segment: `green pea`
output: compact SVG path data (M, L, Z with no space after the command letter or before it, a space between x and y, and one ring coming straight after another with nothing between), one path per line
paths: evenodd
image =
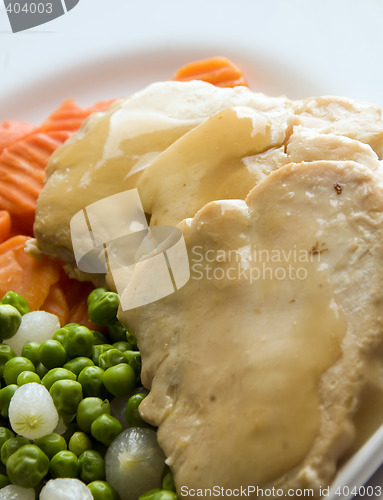
M109 336L112 341L112 342L127 341L127 331L123 325L118 321L117 322L113 324L108 326L108 328Z
M17 380L17 385L19 386L24 385L28 383L40 383L41 381L39 376L37 373L30 371L23 371L18 375Z
M62 436L63 436L65 440L68 444L69 446L69 442L74 433L78 432L81 430L78 424L77 423L72 421L72 422L69 423L66 430L65 431Z
M27 358L37 367L40 362L39 356L39 352L40 344L36 342L29 342L23 346L21 356Z
M162 481L162 489L165 490L176 492L176 488L174 482L173 474L168 466L166 466Z
M0 489L5 487L6 486L10 484L9 478L5 475L4 474L0 474Z
M63 380L71 380L76 381L76 375L72 372L64 368L55 368L48 371L43 377L41 381L44 386L49 390L56 381Z
M6 418L8 418L8 413L10 401L14 394L18 388L17 384L12 384L0 389L0 413L1 417Z
M102 414L96 418L93 422L91 426L91 433L94 438L106 446L109 446L114 440L122 431L122 425L117 419L112 416L108 414Z
M24 437L20 436L16 436L11 438L4 442L4 443L1 448L1 462L5 465L7 465L7 462L10 456L14 453L20 448L30 443L28 439Z
M134 390L136 381L136 377L134 372L132 368L127 364L121 363L106 370L103 377L103 382L107 390L112 394L116 396L122 396L130 394Z
M94 336L94 345L100 345L108 343L109 340L106 335L105 335L101 332L97 330L92 330L92 332Z
M59 380L54 383L51 387L49 391L50 395L51 395L58 413L64 416L72 415L76 412L78 405L83 398L82 389L81 384L76 381L67 379L65 380Z
M64 368L73 372L77 377L81 371L86 367L93 366L94 364L92 360L87 357L80 356L72 359L65 364Z
M2 446L7 440L12 438L15 437L15 434L9 429L5 427L0 427L0 450Z
M5 363L17 355L15 353L8 344L0 344L0 377L2 377Z
M114 347L110 344L101 344L99 345L94 345L92 349L92 360L94 364L98 365L99 363L99 359L100 355Z
M113 342L126 341L130 345L129 349L133 350L137 350L137 339L132 329L127 329L119 322L115 323L115 324L108 327L109 336Z
M119 496L116 490L108 483L104 481L96 480L98 481L93 481L87 485L92 494L94 500L119 500Z
M177 496L175 492L167 490L161 490L157 488L157 489L150 490L144 494L140 496L138 500L177 500Z
M14 336L19 328L21 323L21 314L16 308L11 305L7 304L0 304L0 340L5 340L10 338Z
M82 370L78 376L78 382L82 385L84 397L99 397L104 391L103 380L104 370L97 366L88 366Z
M126 328L126 339L132 346L132 350L137 350L138 348L137 343L137 339L135 333L130 327Z
M26 488L32 488L36 487L49 471L49 458L35 445L28 444L20 448L8 458L6 467L8 477L13 484Z
M134 371L138 379L140 378L141 370L141 355L139 351L136 351L128 350L124 352L124 355L130 365Z
M58 342L63 343L63 340L67 333L70 326L75 325L73 324L68 324L70 325L65 325L65 326L56 330L52 336L52 339L55 340L60 341Z
M118 341L113 344L113 348L117 349L122 352L129 350L131 350L131 345L126 341Z
M148 395L144 393L137 393L130 397L127 403L126 408L126 419L129 427L150 427L150 425L144 421L141 417L139 413L139 406L144 398Z
M92 348L94 344L94 336L91 330L84 326L78 325L73 325L67 328L67 332L63 338L62 343L69 357L73 358L81 356L90 357L92 353Z
M15 356L5 363L3 373L3 377L7 385L12 384L16 384L17 378L20 373L24 371L29 371L36 372L35 367L32 362L28 359L20 356Z
M53 479L54 478L77 478L80 472L80 468L79 461L77 457L74 453L70 451L65 450L59 452L53 456L50 462L49 467L49 471Z
M49 370L41 363L39 363L36 367L36 372L39 376L41 380L46 374L47 374Z
M88 297L88 314L90 319L95 323L99 325L111 325L117 321L117 313L120 301L118 294L101 288L93 290Z
M86 433L82 432L75 432L71 437L68 444L68 449L72 452L78 457L85 451L92 449L92 443L89 437Z
M110 404L108 400L103 400L99 398L95 397L87 397L80 402L77 409L77 422L80 428L85 432L90 433L92 424L96 418L105 413L110 414Z
M45 341L40 345L39 352L39 357L40 361L47 369L51 369L63 366L67 358L67 354L63 346L60 342L56 340L52 339Z
M67 445L64 437L56 433L52 433L37 439L34 442L48 457L50 459L55 455L61 451L65 451L67 449Z
M80 479L86 483L92 482L98 480L103 480L105 477L105 463L104 459L100 453L94 450L87 450L80 455L79 459L80 469Z
M14 291L9 291L4 295L0 301L0 304L6 304L10 305L14 307L18 310L21 315L23 315L29 312L30 310L29 305L26 299L16 292Z
M122 352L113 348L108 350L101 354L100 354L98 362L99 366L104 370L116 365L123 363L128 363L127 359Z

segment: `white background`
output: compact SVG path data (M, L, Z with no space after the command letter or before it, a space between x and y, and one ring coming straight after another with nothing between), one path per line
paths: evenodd
M244 71L253 89L265 91L274 95L284 93L293 99L316 94L337 94L374 102L383 107L383 0L106 0L82 0L72 11L49 23L21 33L12 34L2 0L0 0L0 121L11 119L33 120L37 124L65 98L74 97L82 105L91 104L94 100L123 96L155 80L169 78L178 66L193 59L217 55L226 55L235 61ZM376 483L381 484L383 479L375 479Z
M228 55L244 68L254 89L264 90L273 94L285 93L294 98L321 93L344 95L383 104L383 64L382 59L383 37L383 0L191 0L82 0L71 12L49 23L21 33L12 34L2 0L0 2L0 120L12 118L41 120L60 100L70 96L78 98L80 103L88 104L95 98L107 98L125 94L155 79L166 79L177 66L191 57L201 57L219 54Z

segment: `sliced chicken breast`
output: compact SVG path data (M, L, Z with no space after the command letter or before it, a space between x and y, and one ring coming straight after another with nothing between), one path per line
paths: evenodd
M186 488L239 488L245 484L286 489L311 487L317 491L331 482L338 462L352 446L355 439L354 416L363 391L368 383L368 368L373 358L377 373L383 370L383 361L375 359L374 350L383 340L383 190L381 177L362 164L348 161L316 161L283 166L263 180L250 192L245 201L229 200L209 203L194 216L180 223L188 249L191 277L185 286L173 294L154 303L120 313L120 319L136 330L143 361L142 381L150 392L139 408L144 419L159 427L158 438L174 474L179 494Z

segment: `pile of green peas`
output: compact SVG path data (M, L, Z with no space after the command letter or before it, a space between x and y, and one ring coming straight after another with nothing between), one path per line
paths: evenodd
M14 291L8 292L0 301L0 489L9 484L35 489L37 495L48 480L58 478L78 478L87 485L95 500L119 500L119 496L115 489L105 481L105 465L104 458L107 448L122 430L122 423L111 415L110 402L115 397L131 395L127 402L125 413L128 426L134 427L149 426L140 418L138 406L147 394L140 389L141 360L134 333L124 328L116 317L119 304L119 296L103 287L92 291L88 298L88 311L91 321L105 328L103 333L75 323L68 324L56 331L51 339L41 343L29 342L23 346L21 356L17 356L5 341L16 334L24 314L30 311L27 301ZM66 431L61 435L54 432L32 441L13 432L8 417L8 409L13 395L20 386L31 382L43 384L50 394ZM139 498L143 500L173 500L177 499L171 473L168 468L164 474L162 488L149 491Z

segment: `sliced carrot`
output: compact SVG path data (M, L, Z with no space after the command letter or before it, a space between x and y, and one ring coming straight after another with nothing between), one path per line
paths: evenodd
M84 109L76 105L73 99L68 99L62 103L61 106L44 121L40 128L43 131L64 130L70 132L74 132L78 130L84 121L90 114L107 110L112 102L112 100L99 102L88 108Z
M37 129L35 126L23 121L7 121L0 124L0 153L7 147L8 147L13 143L18 140Z
M52 153L68 139L81 125L85 118L95 111L102 111L108 108L111 101L100 102L86 109L81 109L71 100L67 100L34 132L13 143L0 153L0 210L6 210L10 213L13 223L23 234L32 235L32 230L35 214L36 202L44 183L46 166Z
M68 304L69 310L69 321L72 322L79 323L91 329L101 329L90 320L88 314L87 299L90 292L94 289L94 284L87 282L82 282L69 278L63 271L60 280L60 285L62 288Z
M52 285L58 281L60 276L60 264L45 256L38 260L25 252L25 245L29 238L27 236L19 235L11 238L0 244L0 296L2 296L8 291L12 290L17 292L24 296L29 303L31 310L39 309L48 297L49 291Z
M230 61L223 57L213 57L207 59L195 61L187 64L178 69L173 78L173 80L181 81L200 80L207 82L220 87L248 86L243 73Z
M8 239L11 231L11 220L10 215L8 211L4 210L0 211L0 243L1 243L7 239Z
M54 283L50 288L49 293L46 299L40 308L45 311L49 312L58 316L61 326L63 326L69 322L70 313L66 297L60 283Z

